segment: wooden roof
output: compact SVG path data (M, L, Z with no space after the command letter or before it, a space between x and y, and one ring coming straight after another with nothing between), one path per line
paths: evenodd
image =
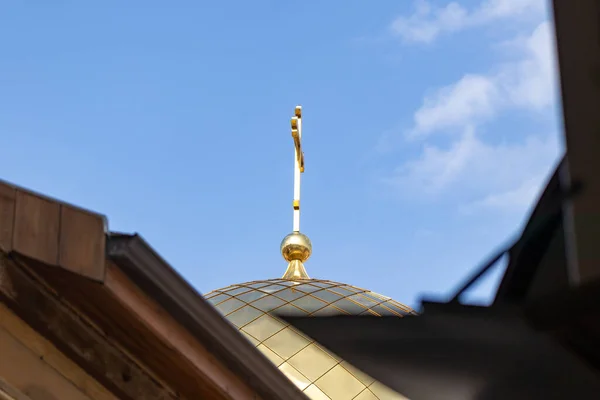
M124 399L219 398L246 399L305 399L304 395L244 338L138 235L110 234L107 228L107 219L103 216L0 181L0 300L117 396Z

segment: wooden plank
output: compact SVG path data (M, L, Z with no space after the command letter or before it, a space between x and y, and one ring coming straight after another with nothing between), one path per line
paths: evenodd
M13 228L14 223L15 205L16 189L10 185L0 182L0 249L1 249L7 252L12 250Z
M105 220L102 216L94 214L66 205L62 205L61 209L59 251L59 265L68 270L98 281L104 280L105 252L105 244L106 240L105 229Z
M43 262L52 265L58 265L58 254L60 215L60 204L23 191L17 190L16 195L15 218L13 238L13 249L18 252L26 256Z
M3 329L0 327L0 356L3 360L0 364L0 375L13 386L33 400L60 400L64 399L75 400L93 400L84 394L41 359L35 356L29 349Z
M157 382L162 382L184 398L195 399L219 399L226 398L216 385L194 367L184 355L174 349L169 335L165 338L157 335L137 313L132 312L130 305L115 297L105 285L94 282L52 267L45 267L36 263L28 264L67 301L76 306L83 316L97 327L132 358L137 360ZM150 307L156 308L156 312L166 317L171 318L159 305L142 293L148 301ZM221 365L217 359L216 364Z
M579 285L600 278L600 254L598 250L598 240L600 234L600 154L600 4L597 0L553 0L561 83L565 132L568 155L568 169L566 181L581 182L583 186L583 192L572 203L565 214L566 242L569 259L570 278L573 285Z
M47 340L40 335L3 305L4 304L0 304L0 327L14 337L32 352L38 358L46 363L53 368L82 392L94 400L118 400L118 399L61 352Z
M58 349L120 399L143 400L161 400L177 398L174 393L157 382L129 357L109 342L102 334L86 323L66 304L54 296L28 273L24 266L19 266L0 253L0 300L4 303L29 325L46 338Z
M188 362L204 380L211 382L214 387L229 398L243 400L252 400L257 398L257 394L244 382L243 382L220 362L199 342L160 307L139 290L116 266L108 264L105 282L106 289L116 298L134 315L163 341L168 342L173 351Z
M8 383L0 377L0 400L32 400L30 398L14 387Z

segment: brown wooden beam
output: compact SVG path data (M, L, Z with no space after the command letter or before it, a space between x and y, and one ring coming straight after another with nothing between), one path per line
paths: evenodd
M19 265L0 252L0 300L8 306L14 313L51 342L78 365L120 399L143 400L164 400L178 398L173 392L152 378L149 374L93 327L86 323L66 304L34 278L23 265Z
M12 250L15 203L16 191L14 187L4 184L0 181L0 250L8 251Z
M47 383L55 380L62 381L75 388L88 398L95 400L118 400L118 398L87 373L60 351L53 344L43 337L4 305L0 302L0 335L3 335L4 347L0 352L0 358L11 359L10 363L0 362L0 376L11 382L15 388L27 394L29 387L38 386L41 380L38 373L32 373L33 369L37 369L42 374L44 370L51 371L47 376ZM60 383L46 385L46 391L52 387L59 398L64 398L65 394L61 394ZM20 355L15 357L15 352L19 353L19 349L12 347L21 347ZM12 343L5 343L11 341L12 336ZM13 353L10 357L8 353Z
M563 113L568 162L563 177L563 184L578 182L582 184L582 193L573 200L565 211L565 228L568 259L571 285L580 285L600 278L600 253L598 249L598 238L600 238L600 39L600 0L553 0L561 85Z
M0 400L31 400L29 397L22 393L20 391L9 384L0 377Z
M155 381L163 383L184 398L193 399L255 399L247 384L230 372L220 359L216 358L203 344L192 336L166 312L126 277L115 270L116 266L109 262L106 268L107 272L104 285L69 272L16 256L18 260L24 264L64 300L77 309L79 315L100 331L129 356L148 371Z
M24 256L52 266L59 267L97 281L102 281L104 277L106 234L106 218L101 215L64 203L0 181L0 248L6 253L14 251Z
M197 340L184 328L179 324L163 309L150 299L138 288L113 264L109 264L106 270L105 289L117 300L138 320L142 322L150 331L164 342L168 342L172 350L180 359L179 364L186 363L204 381L212 383L215 393L221 392L223 397L239 400L252 400L258 397L249 385L224 366L204 345Z

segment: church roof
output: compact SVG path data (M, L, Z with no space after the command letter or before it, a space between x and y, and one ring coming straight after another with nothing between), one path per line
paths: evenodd
M68 356L118 398L169 399L182 396L186 398L303 399L304 395L249 343L186 281L139 236L110 233L105 216L0 181L0 303L16 313L27 324L49 340L59 349L69 349Z

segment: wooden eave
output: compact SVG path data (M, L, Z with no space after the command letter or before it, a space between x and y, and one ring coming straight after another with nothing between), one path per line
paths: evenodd
M111 389L119 398L170 398L292 399L306 399L302 392L244 338L138 235L109 234L105 217L0 181L0 300L64 352L91 375ZM132 361L128 363L97 352L94 343L103 341L115 346L121 357ZM155 386L156 396L146 397L136 393L142 381ZM117 377L107 357L123 369ZM86 335L86 340L75 341L73 330ZM65 335L64 326L72 331ZM134 381L138 383L137 389L130 384Z

